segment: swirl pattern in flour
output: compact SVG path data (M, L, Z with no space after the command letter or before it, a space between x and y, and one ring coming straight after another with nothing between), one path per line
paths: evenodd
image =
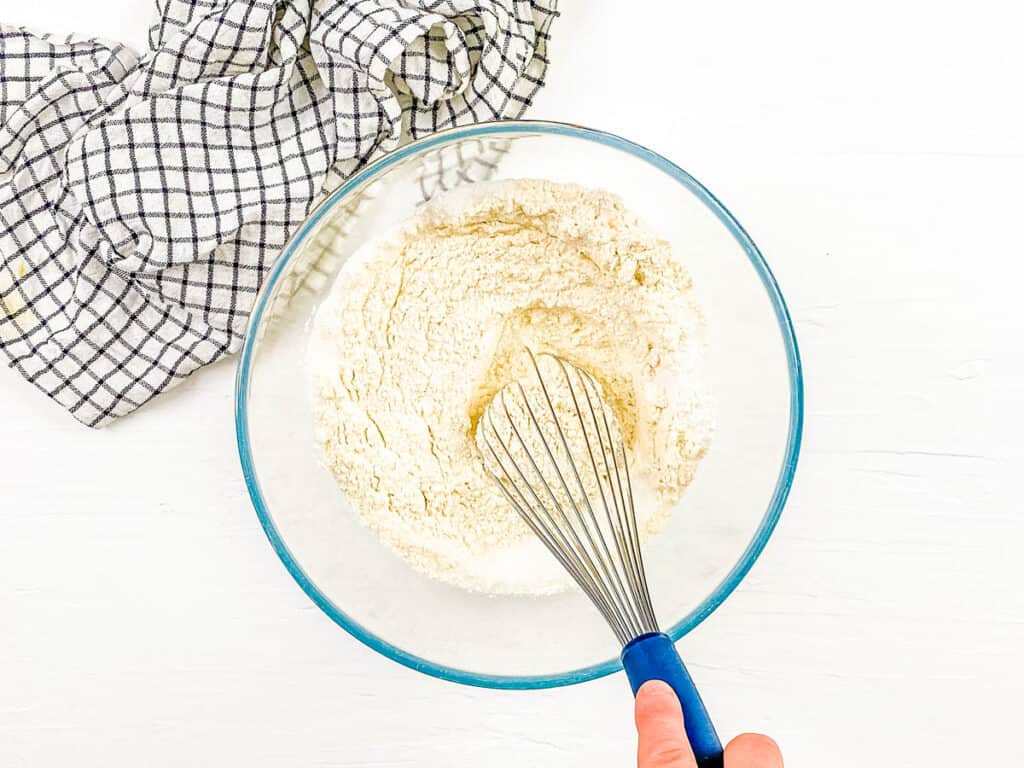
M704 324L687 271L663 241L608 192L541 180L514 180L475 185L435 200L396 230L367 245L344 266L314 321L310 357L315 434L326 466L363 522L418 571L467 589L500 594L546 594L566 588L568 580L483 471L474 435L481 414L500 387L527 372L526 348L558 354L595 375L620 422L634 476L642 529L648 536L662 527L692 478L712 439L711 400L701 375Z

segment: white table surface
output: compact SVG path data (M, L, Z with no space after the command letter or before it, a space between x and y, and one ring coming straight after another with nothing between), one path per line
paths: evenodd
M1016 737L1024 675L1024 510L1019 500L1024 362L1021 352L1021 221L1024 198L1023 49L1009 3L958 4L956 12L939 11L940 3L859 2L837 16L837 4L814 2L663 3L643 16L614 1L564 0L551 51L554 66L531 116L574 121L622 133L674 159L711 187L746 226L774 268L794 316L806 366L807 426L796 486L773 541L733 598L681 644L724 735L763 729L781 742L790 767L1016 765L1024 763L1024 741ZM101 431L86 430L6 368L0 377L0 766L492 766L630 766L634 757L630 697L621 675L562 690L516 694L454 686L399 667L358 644L316 609L279 564L257 523L240 477L231 421L233 360L204 371L133 416ZM143 46L151 7L133 0L3 0L2 20L54 31L89 33Z

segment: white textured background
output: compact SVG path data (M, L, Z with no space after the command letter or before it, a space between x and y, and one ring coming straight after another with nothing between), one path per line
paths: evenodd
M1024 510L1020 501L1024 378L1020 223L1024 212L1024 49L1011 2L945 4L867 1L845 6L817 2L651 3L563 0L548 85L531 115L573 121L622 133L677 160L721 197L760 244L790 303L805 358L808 406L805 447L794 493L767 552L728 604L681 644L725 737L749 728L776 736L791 767L1011 765L1024 763L1024 742L1016 738L1024 673ZM172 394L103 432L87 431L6 369L0 379L0 766L481 766L631 766L633 747L630 698L621 676L555 692L505 693L456 687L398 667L359 645L318 611L286 574L258 527L238 471L231 418L233 361L203 371ZM0 0L0 20L54 31L92 33L143 46L151 7L137 0Z

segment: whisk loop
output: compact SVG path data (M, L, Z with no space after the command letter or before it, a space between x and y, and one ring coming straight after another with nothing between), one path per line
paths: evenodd
M659 631L646 578L627 456L618 420L605 399L601 386L590 373L555 355L527 350L533 375L510 383L496 395L478 424L477 440L486 468L525 523L560 562L605 619L624 648L622 658L634 692L648 679L663 679L673 687L683 707L688 737L700 766L721 766L722 749L706 710L670 639Z
M559 378L553 384L546 380L536 355L529 354L535 375L535 392L529 393L521 380L502 390L484 414L480 436L487 469L522 518L561 563L602 614L622 644L641 634L658 631L644 570L626 453L614 414L610 412L598 383L590 374L556 356L544 354L539 356Z

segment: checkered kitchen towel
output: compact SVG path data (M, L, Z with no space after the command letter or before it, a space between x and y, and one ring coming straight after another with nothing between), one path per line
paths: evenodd
M404 140L458 124L520 115L544 79L548 33L557 0L157 0L159 19L150 32L150 50L142 57L124 46L98 41L33 35L21 29L0 26L0 348L15 369L86 424L96 427L136 408L201 367L239 348L256 291L285 241L311 208L358 167Z

